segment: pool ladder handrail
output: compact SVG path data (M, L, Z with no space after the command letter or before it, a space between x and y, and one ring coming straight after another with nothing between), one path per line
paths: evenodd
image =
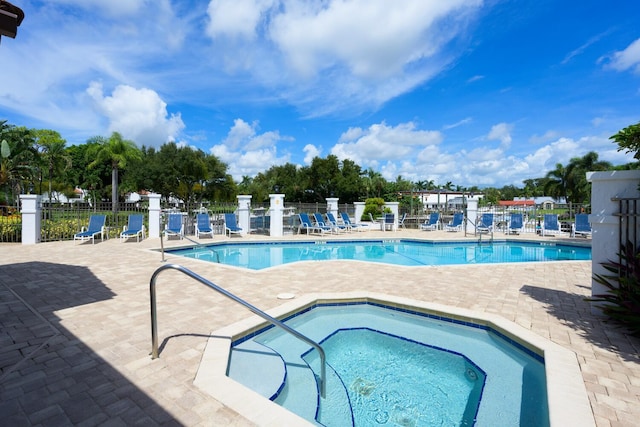
M158 350L157 321L156 296L156 279L161 272L171 268L179 271L207 286L230 299L240 304L255 314L261 317L271 324L282 329L297 338L303 341L316 349L319 355L321 365L320 386L320 394L323 399L326 395L326 358L325 353L320 345L306 336L266 313L244 300L188 269L180 265L174 264L165 264L156 269L150 280L151 329L152 339L152 346L151 356L154 360L159 357Z

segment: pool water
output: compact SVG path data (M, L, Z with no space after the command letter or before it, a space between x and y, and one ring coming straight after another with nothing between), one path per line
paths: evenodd
M301 341L277 328L267 328L233 343L228 373L229 377L259 392L284 407L310 421L327 426L349 426L389 425L416 426L465 425L488 426L502 425L549 426L544 361L541 356L486 326L370 303L341 303L328 305L321 304L286 319L287 324L322 345L327 357L327 398L319 398L317 379L321 373L317 352ZM274 355L273 359L284 365L285 374L273 375L277 370L261 361ZM267 391L263 383L270 383L276 392Z
M245 243L218 244L165 251L171 254L256 270L302 261L348 260L384 263L405 266L421 266L548 261L591 260L591 248L584 246L559 244L548 242L540 243L530 242L496 241L492 243L462 242L435 242L408 240L367 240L363 241L329 241Z

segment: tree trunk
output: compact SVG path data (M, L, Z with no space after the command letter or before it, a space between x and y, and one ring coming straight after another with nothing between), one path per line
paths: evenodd
M118 168L113 167L115 168L112 168L112 211L114 215L115 216L116 216L118 209Z

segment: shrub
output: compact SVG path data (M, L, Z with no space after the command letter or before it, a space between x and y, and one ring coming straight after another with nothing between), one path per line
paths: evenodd
M594 280L607 288L606 293L592 296L588 301L603 303L601 307L604 314L614 321L629 328L633 335L640 336L640 249L633 247L635 246L628 240L626 244L621 246L619 262L610 261L601 265L612 274L594 274Z

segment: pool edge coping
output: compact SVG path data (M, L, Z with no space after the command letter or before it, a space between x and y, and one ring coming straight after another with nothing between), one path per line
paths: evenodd
M456 320L468 321L491 328L518 342L525 347L544 356L547 387L547 396L550 427L573 425L595 426L595 420L577 358L574 352L500 316L441 304L424 302L407 298L365 291L354 291L343 293L317 293L300 296L269 310L268 314L276 318L282 318L315 304L330 303L369 302L441 316ZM194 385L251 421L261 425L281 425L291 423L302 423L313 424L226 376L232 341L265 326L265 322L260 316L252 315L245 319L214 331L208 341L194 381Z

